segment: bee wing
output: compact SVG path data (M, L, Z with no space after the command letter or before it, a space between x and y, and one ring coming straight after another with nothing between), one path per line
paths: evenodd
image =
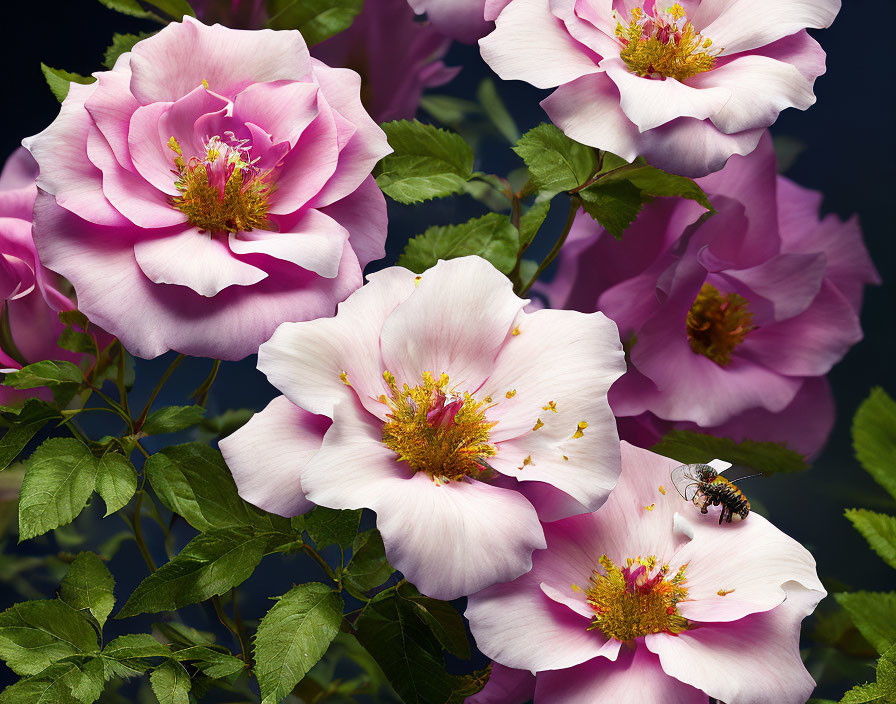
M714 459L706 463L706 464L716 470L720 476L722 474L733 466L732 463L722 460L718 459Z
M671 475L671 481L680 495L688 501L691 501L696 493L699 483L699 478L697 469L698 465L680 465L672 470Z

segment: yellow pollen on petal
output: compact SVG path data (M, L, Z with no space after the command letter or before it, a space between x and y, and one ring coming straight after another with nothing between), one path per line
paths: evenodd
M706 357L723 367L731 363L733 352L755 328L752 324L753 317L746 299L735 293L721 294L712 284L704 283L687 315L686 328L689 345L693 351Z
M653 511L655 507L655 503L651 503L650 505L644 506L644 509L648 511L648 512L652 512Z
M666 495L666 490L663 485L660 485L659 487L659 491L662 495Z
M519 326L516 326L512 332L512 336L517 336L521 334L521 332Z
M562 459L565 461L567 461L569 460L568 456L564 455L562 455Z
M656 556L628 558L624 568L618 567L604 554L599 561L600 569L593 570L586 594L587 601L595 614L588 630L600 630L605 636L624 642L630 642L639 637L654 633L680 633L690 628L690 622L678 613L677 604L687 597L685 564L670 578L668 564L658 566Z
M400 388L394 375L387 370L382 374L391 396L381 395L380 400L388 409L382 432L382 442L395 453L399 461L406 462L415 472L424 471L437 482L459 481L470 476L478 476L489 469L486 459L497 454L497 449L490 441L490 431L498 422L489 422L485 416L486 400L478 401L469 392L457 393L451 390L449 376L443 373L436 379L430 371L422 374L422 383L410 388L406 383Z
M209 89L209 84L207 80L203 78L201 82L203 87L207 90Z
M558 412L557 409L556 403L553 401L549 401L547 405L542 407L542 410L549 411L556 413Z
M517 393L515 389L513 389L506 392L505 397L508 399L513 398L516 394Z
M684 8L677 2L665 10L655 9L652 17L638 7L631 10L628 23L623 22L618 12L615 14L617 22L615 33L622 46L620 56L631 72L639 76L653 78L671 78L682 82L693 76L714 69L721 50L711 52L707 51L712 44L711 40L702 36L686 17Z
M347 373L344 369L340 374L340 378L343 383L348 386L351 386L350 382L348 381L348 377Z
M723 597L735 591L735 589L730 589L728 590L724 589L720 589L717 593L718 595Z
M585 421L581 421L577 424L577 428L575 432L572 436L572 439L577 439L583 437L584 433L583 431L588 428L588 423Z
M421 282L423 277L419 275L415 277L415 287L419 286L420 282Z
M532 430L535 431L539 429L544 426L544 422L539 418L538 418Z

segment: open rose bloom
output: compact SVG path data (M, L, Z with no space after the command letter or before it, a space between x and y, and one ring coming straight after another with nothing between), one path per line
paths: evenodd
M472 43L492 30L494 20L510 0L406 0L417 14L425 13L428 21L435 30L448 37L466 43Z
M720 169L731 154L747 154L755 148L765 127L770 126L785 107L807 108L814 103L813 83L825 71L825 53L805 29L828 27L840 9L840 0L764 0L756 2L705 0L514 0L498 16L495 31L480 42L483 57L502 79L524 80L540 88L557 88L542 104L552 121L571 138L631 160L640 155L656 166L682 175L699 176Z
M383 255L386 226L385 201L369 172L389 150L385 136L361 106L359 75L313 60L299 32L243 31L205 25L188 17L138 44L91 85L73 84L57 119L42 133L24 141L40 166L34 235L43 264L72 281L81 310L93 321L117 336L132 353L149 359L170 349L195 355L237 360L254 352L281 322L332 315L336 304L362 284L362 267Z
M616 704L707 704L709 697L731 704L805 704L815 685L802 663L799 650L800 623L826 594L816 575L814 558L800 545L755 513L738 523L718 525L713 514L704 516L670 486L670 471L679 463L622 443L622 472L618 485L600 511L545 525L547 550L536 552L532 571L508 584L496 585L470 597L466 614L479 649L499 664L495 681L471 701L481 704L521 704L534 696L535 704L612 702Z
M583 213L579 213L554 281L541 289L551 306L586 311L601 310L617 323L628 353L628 372L610 391L615 415L628 418L621 425L623 436L643 445L653 444L668 426L709 429L711 433L734 438L784 442L807 456L818 452L833 424L833 402L824 376L862 336L859 317L864 285L880 281L864 246L856 217L844 222L832 214L820 219L821 194L801 188L778 174L770 137L766 133L756 150L746 157L733 157L722 171L698 180L718 213L701 224L702 208L691 201L660 198L647 205L619 242Z
M264 509L289 517L307 511L312 503L338 509L373 508L390 563L427 595L451 600L529 571L532 551L545 546L541 520L554 520L599 508L613 487L619 472L619 444L606 392L625 367L616 327L603 314L545 310L527 314L506 277L477 256L441 262L420 276L397 266L369 276L369 283L341 304L335 318L282 325L259 352L259 367L284 394L220 445L243 498Z
M4 340L0 350L0 366L6 369L19 369L22 365L48 359L79 362L83 355L61 349L56 343L64 327L58 318L58 312L74 308L73 302L63 291L68 285L40 264L32 238L31 227L32 210L37 193L35 182L37 167L30 154L21 147L8 158L0 174L0 290L4 312L8 316L10 340ZM0 385L0 404L9 405L28 396L43 395L44 392L20 391ZM15 348L9 350L10 341Z

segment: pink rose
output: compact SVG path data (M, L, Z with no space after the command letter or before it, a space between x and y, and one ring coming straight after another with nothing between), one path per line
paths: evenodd
M4 315L8 316L10 337L0 341L0 365L7 369L20 369L23 365L43 360L81 361L83 355L61 349L56 343L64 327L57 317L60 311L74 309L73 301L61 290L68 287L56 275L41 266L32 240L31 227L32 211L37 193L35 182L37 166L29 153L21 147L8 158L0 175L0 290ZM0 385L0 405L8 405L37 394L33 391L20 391ZM50 397L48 393L38 391L37 395Z
M491 31L494 26L493 22L503 8L508 4L511 0L407 0L417 14L426 14L427 19L437 31L446 36L465 43L473 43Z
M188 17L138 44L92 85L73 84L57 119L45 131L24 141L40 166L38 199L35 208L35 239L43 264L69 278L77 292L80 308L93 321L115 334L132 353L149 359L171 349L194 355L236 360L254 352L281 322L333 315L336 304L361 285L363 266L384 254L386 219L384 199L369 171L389 150L385 136L361 106L359 75L312 60L299 32L243 31L206 26Z
M362 102L377 122L414 118L424 89L443 85L455 77L461 68L449 68L440 60L447 52L451 42L434 28L415 21L413 12L404 0L366 0L362 11L355 19L351 27L312 48L312 55L330 65L351 68L362 76Z
M710 697L731 704L804 704L815 686L799 655L800 623L825 595L811 553L754 512L741 522L722 525L679 496L669 481L676 462L623 443L621 480L600 510L543 526L548 548L534 554L532 571L510 583L496 585L470 597L465 613L478 648L501 666L497 680L471 701L481 704L519 704L533 697L535 704L590 704L594 702L707 704Z
M594 510L606 500L619 472L619 445L614 421L605 394L624 369L616 327L602 315L548 310L527 314L506 277L478 256L442 261L421 276L396 266L369 276L369 283L342 303L335 318L284 324L259 351L259 367L284 394L220 445L243 499L285 517L306 512L312 503L338 509L374 509L390 563L427 595L442 599L454 599L529 571L532 552L544 546L541 522Z
M721 168L732 154L747 154L755 148L764 129L773 123L780 111L791 106L803 110L814 104L813 81L825 71L825 53L804 29L828 27L840 9L840 0L760 0L753 2L723 2L719 0L684 0L680 3L626 0L513 0L498 17L495 31L480 42L483 58L504 79L524 80L540 88L558 88L541 103L553 122L572 139L632 160L640 154L657 167L688 176L701 176Z
M750 156L732 158L722 171L698 180L718 213L699 226L702 208L689 200L658 199L647 205L619 242L585 214L578 216L554 281L542 289L551 305L585 311L601 310L617 323L628 352L629 370L610 392L615 415L637 417L647 413L681 427L702 428L757 440L783 440L809 455L817 451L829 431L833 411L826 385L818 381L862 336L859 318L864 284L880 281L866 251L856 217L844 222L832 215L819 219L821 196L778 175L770 137L766 134ZM790 432L781 418L798 417ZM815 419L805 417L805 410L820 414Z

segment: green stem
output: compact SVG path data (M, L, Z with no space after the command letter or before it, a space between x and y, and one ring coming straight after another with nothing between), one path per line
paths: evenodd
M6 354L22 366L26 366L27 362L24 356L18 348L15 343L12 335L9 316L9 309L8 305L5 301L2 305L2 315L0 315L0 346Z
M127 391L124 383L126 355L124 347L119 342L118 359L118 365L116 383L120 397L120 405L130 417L130 411Z
M130 432L134 432L133 422L128 412L117 402L88 381L88 386L92 392L99 396L104 401L124 420Z
M644 168L642 164L626 164L603 173L598 173L579 186L571 190L570 194L575 194L583 190L584 190L610 175L619 173L631 170ZM600 162L602 165L602 157Z
M139 417L134 424L134 432L139 431L147 417L155 400L170 376L181 363L185 360L187 355L179 354L171 363L156 385L151 394Z
M210 391L216 379L221 364L221 360L215 359L211 370L208 376L192 395L198 405L203 407L206 405Z
M133 530L138 548L151 573L156 571L157 567L149 551L143 535L141 520L142 503L144 494L142 488L137 494L137 499L135 505L135 512L133 522Z
M560 252L568 237L582 201L576 196L572 196L568 216L563 231L552 249L547 256L541 263L530 281L517 294L521 296L528 292L544 271L554 260Z
M248 653L246 645L248 641L246 628L238 608L238 598L237 589L234 587L232 591L233 611L233 621L236 628L237 634L241 649L243 661L248 663Z
M303 551L314 559L332 581L339 584L339 580L333 571L327 563L314 548L307 544L303 544L302 547Z

